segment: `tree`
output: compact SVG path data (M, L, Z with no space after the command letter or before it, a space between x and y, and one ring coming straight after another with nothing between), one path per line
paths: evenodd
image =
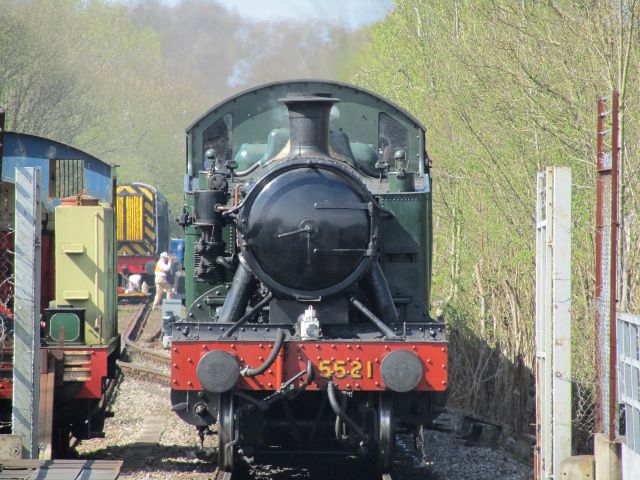
M593 343L594 237L596 156L595 151L596 97L618 88L624 92L624 158L625 278L629 306L639 309L638 282L639 243L637 183L640 130L634 121L638 110L637 1L515 2L504 0L465 1L399 0L390 16L371 30L373 42L354 80L395 100L419 116L427 127L427 146L434 161L435 236L434 307L447 313L454 335L452 357L474 357L459 364L453 374L466 379L465 385L482 384L483 390L463 389L455 394L464 406L529 413L512 421L526 429L533 411L530 383L518 381L517 372L532 371L534 359L534 242L535 174L548 165L571 166L574 180L573 217L574 321L575 329L574 368L588 386L592 373L591 349L579 348ZM451 232L459 227L462 233L456 247L448 251ZM484 344L498 357L491 369L476 366L489 362ZM453 264L459 265L456 279L450 273ZM474 343L476 355L464 349ZM496 404L494 398L504 398L504 404ZM456 296L449 295L455 286Z

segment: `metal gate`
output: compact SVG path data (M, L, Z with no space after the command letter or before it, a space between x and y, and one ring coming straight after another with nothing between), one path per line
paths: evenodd
M572 409L571 362L571 313L571 169L562 167L552 167L537 175L536 284L536 447L534 454L534 479L541 480L559 478L560 464L571 455L572 447L571 427Z
M621 434L624 432L625 439L622 450L622 461L623 479L638 478L631 476L640 471L640 316L632 315L628 313L618 312L617 318L618 386L618 397L623 415Z

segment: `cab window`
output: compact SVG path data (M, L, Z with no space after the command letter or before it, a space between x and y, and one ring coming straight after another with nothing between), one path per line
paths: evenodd
M232 143L233 121L233 117L231 113L227 113L208 127L203 133L203 154L209 149L215 149L217 160L223 162L232 158ZM209 166L205 163L204 167L208 170Z
M390 170L395 170L402 167L402 165L395 166L394 156L394 152L399 149L408 150L408 130L404 127L396 120L386 113L383 112L379 114L378 131L378 153L380 160L386 161L389 166Z

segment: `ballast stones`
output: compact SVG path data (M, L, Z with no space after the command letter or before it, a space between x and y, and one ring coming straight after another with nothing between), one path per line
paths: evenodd
M214 350L204 355L199 361L196 372L199 380L203 388L208 391L216 393L222 393L230 390L236 383L240 375L240 369L238 363L234 357L228 353L220 350Z
M420 382L423 375L423 366L419 358L412 352L405 350L395 350L386 355L382 361L380 369L382 378L384 383L387 388L397 392L407 392L416 388Z

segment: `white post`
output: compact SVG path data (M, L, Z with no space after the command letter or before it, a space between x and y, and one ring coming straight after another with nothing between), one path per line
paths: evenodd
M550 337L547 330L549 295L551 291L550 276L546 274L550 269L548 265L551 261L547 257L548 250L546 184L546 177L544 172L538 174L537 179L536 237L536 318L535 322L536 342L536 367L535 371L536 383L536 444L535 459L536 479L541 480L547 479L551 470L550 460L552 456L552 452L550 439L551 433L551 391L549 379L551 374L551 359L547 357L548 348L547 341Z
M561 462L571 455L571 420L572 416L571 371L571 318L570 314L571 296L571 172L569 168L553 167L538 175L536 258L536 399L538 438L537 453L537 479L551 479L558 475Z
M565 167L561 168L547 169L547 176L552 178L553 212L553 230L552 317L553 375L552 379L553 403L553 474L559 475L561 462L572 455L572 396L571 373L571 208L571 170Z
M35 167L17 167L15 180L15 269L14 326L13 395L13 404L12 417L13 433L22 437L22 458L37 459L39 455L38 444L38 432L40 361L40 282L41 258L40 171Z

